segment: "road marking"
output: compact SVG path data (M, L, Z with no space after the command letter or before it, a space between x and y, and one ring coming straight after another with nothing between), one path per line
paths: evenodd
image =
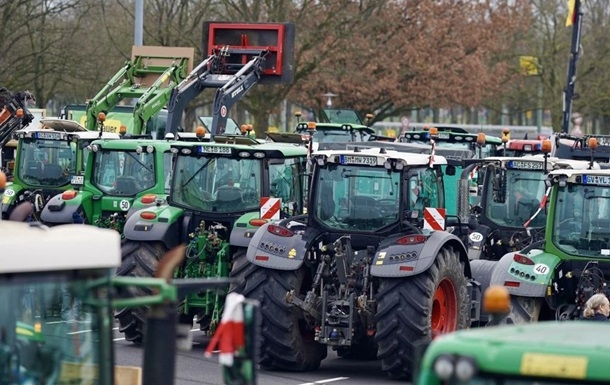
M320 380L313 382L303 383L298 385L309 385L324 384L333 382L338 381L346 380L350 378L348 377L339 377L335 378Z
M116 338L112 340L114 341L118 341L125 340L124 336L123 338Z
M92 330L81 330L79 331L67 333L65 334L69 335L80 334L90 332L92 332Z

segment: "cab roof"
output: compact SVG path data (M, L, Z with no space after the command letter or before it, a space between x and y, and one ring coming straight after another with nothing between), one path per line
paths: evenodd
M445 142L460 143L466 142L471 143L476 143L477 139L478 133L471 133L461 129L459 132L453 131L449 127L446 131L441 125L440 127L434 126L434 127L438 128L438 134L435 140L437 144ZM417 131L408 131L404 133L403 137L407 139L422 141L420 140L430 141L430 135L429 130L419 130ZM502 144L501 138L494 136L486 135L485 140L486 144L490 144L497 145Z
M590 170L586 169L563 169L561 170L555 170L549 173L549 176L558 176L562 175L567 177L569 182L576 183L582 183L576 180L578 176L581 181L583 175L590 176L599 176L609 178L610 181L610 169L594 169Z
M214 136L214 141L206 142L182 142L184 141L168 142L174 147L200 147L204 149L215 148L232 148L236 154L241 150L246 151L279 151L281 156L297 156L301 155L305 156L307 153L307 149L305 146L292 143L276 142L270 142L260 139L252 138L239 135L237 136L220 136ZM212 154L215 152L202 150L200 153L208 153Z
M610 323L583 321L556 322L547 321L529 324L498 326L465 330L443 335L431 343L426 351L423 363L424 367L431 368L435 357L444 354L454 354L468 356L475 360L479 371L492 374L523 375L526 354L531 359L537 358L542 367L538 368L545 373L545 378L566 378L557 362L565 356L565 361L571 365L577 365L582 362L586 363L582 368L586 373L586 380L609 380L608 362L610 362Z
M365 148L367 149L355 150L340 150L318 151L311 154L314 156L326 156L328 162L339 162L340 156L343 155L359 157L369 157L373 156L377 158L377 165L383 165L386 160L391 159L399 159L404 161L408 165L429 165L431 156L432 155L410 153L406 152L401 152L393 150L387 150L384 148ZM433 164L439 165L443 165L447 164L445 157L438 155L434 155L434 159Z
M151 145L158 151L169 151L171 146L171 142L161 140L147 139L135 139L117 140L99 139L92 142L91 141L91 145L96 144L103 149L118 150L129 150L134 149L139 146L147 146Z
M51 227L11 221L0 221L0 250L4 257L0 266L0 274L70 270L83 269L112 268L118 267L121 262L120 237L119 233L113 230L99 228L91 226L73 224Z

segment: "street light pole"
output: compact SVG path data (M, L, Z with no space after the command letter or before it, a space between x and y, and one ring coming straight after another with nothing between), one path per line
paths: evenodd
M134 38L134 46L143 46L143 4L144 0L135 0L135 15Z

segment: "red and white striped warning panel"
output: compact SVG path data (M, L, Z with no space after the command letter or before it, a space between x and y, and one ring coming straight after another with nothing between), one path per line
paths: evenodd
M424 210L424 229L433 230L444 230L445 226L446 210L443 208L433 208L426 207Z
M280 219L281 198L261 197L260 212L260 218L265 219Z

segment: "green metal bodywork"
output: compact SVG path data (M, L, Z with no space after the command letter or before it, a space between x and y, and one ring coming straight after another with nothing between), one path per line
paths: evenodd
M142 139L133 140L99 140L91 142L91 147L97 146L98 151L90 151L88 161L91 166L86 168L83 180L84 182L75 193L75 197L68 199L63 199L61 195L54 197L43 213L43 221L51 223L66 223L66 217L61 211L76 212L85 218L86 222L101 227L114 229L122 233L126 218L130 213L154 204L157 202L142 203L142 197L153 194L156 199L166 200L168 192L166 181L171 171L169 162L171 142ZM95 181L100 172L97 158L106 150L119 156L123 154L131 154L136 157L138 148L143 153L147 153L147 148L153 148L152 161L154 165L154 184L151 180L149 187L135 193L118 195L113 193L113 189L105 192ZM137 171L140 166L132 161ZM127 155L123 155L124 163L128 159Z
M134 235L138 236L144 232L163 226L168 231L176 231L174 224L182 224L187 213L193 217L188 230L180 228L180 235L176 241L187 242L187 257L184 264L175 273L176 278L191 279L217 277L228 277L233 255L240 248L245 249L251 237L260 225L252 225L249 220L260 218L259 201L261 196L274 196L270 192L271 181L267 179L269 164L264 160L271 158L278 160L293 158L304 164L307 152L303 146L280 143L266 143L243 137L237 137L237 142L242 144L233 144L230 138L223 143L218 135L215 142L197 144L193 143L174 143L172 151L175 153L173 161L174 173L172 177L172 189L167 204L148 207L135 214L128 222L125 235L128 240ZM202 191L180 197L176 187L180 182L186 187L185 181L178 182L179 174L186 170L183 162L195 157L206 156L207 161L215 160L211 167L216 168L220 159L252 159L255 152L266 154L260 166L261 170L251 170L251 176L257 175L254 184L259 186L259 195L255 203L256 211L252 211L252 205L245 209L239 205L224 208L219 212L203 198L207 192ZM223 308L224 296L214 291L207 291L188 295L181 309L184 314L199 313L198 317L202 318L209 322L209 331L213 333L220 320ZM191 198L192 206L184 206L177 202ZM149 216L155 219L145 219L140 216L143 211L154 214ZM187 178L186 184L206 188L198 182L189 183L191 178ZM288 211L288 202L282 201L282 209ZM247 157L240 157L240 152L252 154ZM204 163L201 167L197 166L200 172L208 166ZM220 153L229 150L231 155ZM163 239L151 239L148 241L160 241ZM167 248L175 245L166 243ZM199 148L205 148L205 154ZM199 172L194 172L193 179ZM298 206L303 207L301 201Z
M515 326L508 325L460 331L440 337L429 345L422 360L418 376L414 383L420 385L464 384L456 379L449 381L441 381L434 372L434 362L439 357L448 355L454 358L465 357L474 360L477 372L470 383L497 385L510 384L566 384L570 383L589 384L610 383L610 372L607 367L610 356L610 324L601 322L576 321L574 322L547 322Z

